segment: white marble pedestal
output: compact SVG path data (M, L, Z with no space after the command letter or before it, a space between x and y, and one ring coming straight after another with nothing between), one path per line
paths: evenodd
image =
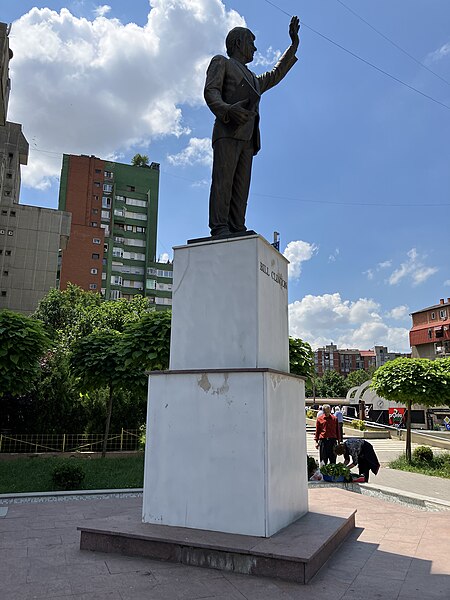
M143 507L143 522L248 535L269 537L308 511L304 393L304 380L289 374L287 287L287 260L262 237L255 236L203 242L174 249L174 281L170 371L150 374Z
M303 398L304 384L302 379L287 374L265 369L240 371L180 371L152 375L150 385L143 509L144 522L267 537L296 520L308 511L307 492L305 418Z

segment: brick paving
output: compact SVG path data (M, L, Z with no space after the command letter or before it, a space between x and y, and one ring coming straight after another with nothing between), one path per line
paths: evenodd
M357 528L307 586L267 579L108 554L93 553L80 551L78 525L109 516L119 515L133 507L138 511L142 500L138 498L119 498L79 501L12 504L0 519L0 600L52 599L57 600L244 600L282 600L294 599L317 600L447 600L450 596L450 513L421 511L333 488L310 490L316 500L324 504L345 506L357 508Z

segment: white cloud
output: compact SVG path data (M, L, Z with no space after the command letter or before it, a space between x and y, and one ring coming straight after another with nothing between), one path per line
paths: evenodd
M428 62L435 62L440 60L444 58L449 55L450 55L450 41L442 46L437 50L428 55L427 60L428 58Z
M393 264L391 260L387 260L377 264L375 268L370 268L363 272L363 275L366 275L368 280L373 280L375 277L376 273L377 273L381 270L389 267Z
M378 263L377 267L379 268L377 269L382 269L387 268L391 266L392 266L392 260L386 260L386 261Z
M284 251L283 254L290 262L288 269L289 278L298 279L300 276L302 268L302 263L311 259L318 250L318 246L304 241L299 240L289 242Z
M449 279L445 281L444 282L444 286L450 286L450 279Z
M221 0L151 0L147 24L141 27L133 23L123 24L117 19L99 16L92 20L78 18L63 8L59 13L48 8L33 8L13 24L10 40L14 53L10 66L13 89L10 99L9 120L21 123L32 148L40 151L31 151L29 166L23 169L23 181L25 185L42 188L49 185L52 177L59 177L62 153L95 154L103 158L112 153L117 154L134 148L147 150L152 140L166 136L180 136L189 132L183 119L183 105L204 105L202 93L206 69L211 56L224 50L224 37L232 27L245 25L244 19L234 10L227 10Z
M111 11L111 6L107 5L100 5L95 8L93 12L97 17L101 17L104 16Z
M181 166L189 166L197 164L208 166L212 165L212 147L210 138L196 138L194 137L189 140L188 146L183 149L180 153L168 156L168 159L171 164Z
M253 67L257 67L259 66L266 67L273 66L278 61L282 54L280 50L275 50L270 46L267 50L266 54L264 55L258 51L255 53L254 60L252 64Z
M164 253L162 253L159 258L159 262L164 263L168 263L166 262L170 261L170 257L168 253L166 252Z
M328 344L332 341L342 348L370 349L375 345L386 345L390 350L408 352L409 348L408 329L389 327L384 321L381 315L381 306L372 299L363 298L353 301L342 299L339 293L318 296L308 295L301 300L293 302L289 307L290 335L301 338L311 344L315 348Z
M406 305L400 305L396 307L395 307L388 312L387 316L393 319L400 320L401 320L409 316L409 307Z
M329 255L328 260L330 262L335 262L337 258L338 257L340 252L339 248L336 248L334 252L333 253Z
M392 272L388 280L390 285L395 285L405 278L410 278L413 286L419 285L425 281L439 270L437 267L428 267L423 264L423 260L426 258L425 254L422 258L414 247L407 254L408 259Z

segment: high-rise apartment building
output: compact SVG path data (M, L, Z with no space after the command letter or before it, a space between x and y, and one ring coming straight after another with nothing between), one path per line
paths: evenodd
M72 214L70 241L62 254L60 286L64 290L69 282L88 290L101 292L106 299L130 298L138 294L148 297L150 301L162 307L171 304L172 282L172 264L156 263L157 224L159 181L159 164L153 162L148 166L135 166L103 160L94 156L77 156L64 154L63 159L60 188L59 208Z
M8 27L0 22L0 262L0 308L26 313L34 312L40 300L57 282L58 254L67 239L70 229L70 215L56 210L19 204L21 177L20 167L27 164L29 147L20 124L5 121L10 87L8 72L8 65L13 53L9 50Z

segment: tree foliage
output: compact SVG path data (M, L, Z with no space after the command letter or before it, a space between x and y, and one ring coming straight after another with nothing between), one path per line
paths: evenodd
M135 154L130 163L134 166L143 167L147 167L149 164L149 158L147 155L143 155L139 153Z
M81 322L94 308L99 307L102 302L100 294L86 291L76 285L69 283L66 290L51 289L47 294L40 302L33 316L43 322L53 340L65 343L69 343L76 337Z
M326 370L322 377L315 378L315 387L316 397L323 398L342 398L346 396L347 388L346 381L344 377L336 371L332 370Z
M309 343L305 342L299 338L295 338L289 337L289 351L290 373L297 375L303 376L309 379L314 375L314 354Z
M366 371L361 369L356 371L349 373L345 380L347 388L347 391L353 387L362 385L362 384L371 379L371 375Z
M18 395L26 393L38 380L40 372L40 361L50 341L41 322L23 315L7 310L1 310L0 315L0 396L7 394Z
M373 377L371 386L379 396L391 401L406 405L407 409L407 425L406 454L407 460L411 462L411 408L413 404L420 404L426 406L438 406L450 403L450 362L446 359L434 360L415 358L399 358L392 361L387 362L376 371Z

